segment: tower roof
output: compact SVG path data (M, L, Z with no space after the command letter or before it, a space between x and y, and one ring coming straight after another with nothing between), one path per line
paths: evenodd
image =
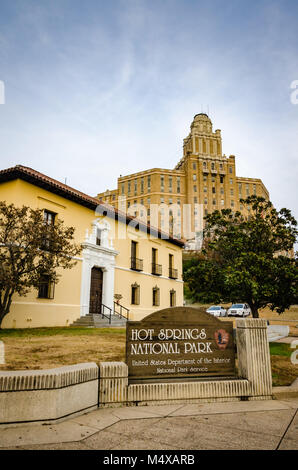
M204 132L211 133L212 131L212 122L208 115L205 113L200 113L195 115L192 122L190 126L191 132L192 133L194 129L199 129L199 130Z
M194 116L194 121L207 121L211 122L211 120L207 114L205 113L199 113Z

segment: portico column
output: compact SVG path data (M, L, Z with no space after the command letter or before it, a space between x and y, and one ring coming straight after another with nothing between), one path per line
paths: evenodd
M102 303L113 310L114 294L114 272L115 270L114 265L107 266L104 271L103 276L103 296Z

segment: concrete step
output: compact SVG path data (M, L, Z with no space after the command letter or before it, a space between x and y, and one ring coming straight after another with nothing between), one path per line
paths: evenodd
M102 318L94 320L94 325L98 327L103 326L109 325L114 326L121 326L125 327L126 326L126 322L125 320L115 316L115 317L112 316L111 320L111 324L107 318Z
M122 318L117 315L112 315L111 318L111 323L110 323L108 318L104 317L103 318L101 314L88 314L88 315L81 317L73 322L70 326L94 327L96 328L109 327L121 327L125 328L126 326L126 320Z
M74 322L78 322L83 324L84 323L92 323L95 321L92 319L78 319Z

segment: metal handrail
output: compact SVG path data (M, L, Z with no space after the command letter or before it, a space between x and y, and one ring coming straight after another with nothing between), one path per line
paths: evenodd
M128 321L129 319L129 309L118 303L114 301L114 314L115 314ZM120 307L120 312L117 312L116 310L116 306ZM126 313L126 315L123 314L123 309Z
M111 324L112 309L109 307L103 304L101 304L101 314L103 319L104 317L108 319L109 320L109 324ZM104 312L106 308L109 312L108 314L104 313Z

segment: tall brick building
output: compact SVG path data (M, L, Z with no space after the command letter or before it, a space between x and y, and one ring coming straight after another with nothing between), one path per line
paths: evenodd
M234 211L238 210L244 212L240 199L255 194L269 199L269 193L260 179L241 177L236 175L235 155L226 156L222 151L222 144L221 131L217 129L213 132L212 123L207 114L201 113L194 116L189 135L184 139L183 156L174 169L167 169L155 168L119 177L117 189L104 191L96 196L101 200L131 215L135 215L139 218L178 238L185 238L188 242L188 249L199 249L202 237L203 221L203 216L217 209L230 208Z

